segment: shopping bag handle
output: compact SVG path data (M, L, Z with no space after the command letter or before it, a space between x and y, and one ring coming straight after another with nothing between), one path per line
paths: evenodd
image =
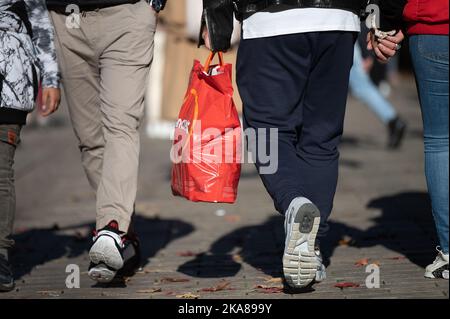
M205 72L208 72L210 68L212 60L213 60L216 54L217 53L219 57L219 60L220 66L224 66L223 52L215 52L211 52L205 64L204 69Z

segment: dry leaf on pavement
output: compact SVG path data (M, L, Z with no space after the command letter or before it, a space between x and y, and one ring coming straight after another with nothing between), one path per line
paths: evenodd
M270 294L271 293L282 293L284 292L284 288L282 287L277 287L261 285L259 285L255 287L258 292Z
M183 252L179 252L176 254L180 257L195 257L199 254L191 251L181 251Z
M230 287L231 283L226 281L224 281L218 284L218 285L214 287L201 289L200 291L205 292L216 292L226 290L230 290L229 285Z
M394 257L390 257L385 259L396 260L403 260L407 258L404 256L396 256Z
M349 246L354 245L355 241L354 239L348 236L343 237L339 242L338 241L339 246Z
M241 255L239 254L234 254L232 257L233 261L234 261L238 263L242 263L243 259Z
M347 288L359 288L360 286L359 284L351 282L342 282L340 283L336 283L334 287L342 289Z
M191 293L186 293L184 294L175 296L178 298L183 299L197 299L201 296L197 295L195 295Z
M355 261L355 266L360 267L365 266L369 264L369 260L368 258L365 258L361 259L356 262Z
M268 283L282 283L283 281L283 279L281 278L267 278L266 281Z
M160 280L161 283L176 283L189 282L190 280L191 279L183 278L166 277Z
M229 222L230 223L237 223L241 221L241 216L237 215L228 215L224 217L225 221Z
M162 292L162 289L160 288L155 288L151 289L143 290L138 290L137 293L140 294L151 294L155 293Z

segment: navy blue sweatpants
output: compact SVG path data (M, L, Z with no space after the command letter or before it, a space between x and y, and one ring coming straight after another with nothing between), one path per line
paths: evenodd
M266 130L269 137L265 143L268 151L275 135L269 133L270 128L278 128L278 168L275 173L261 174L262 161L258 152L259 148L249 140L249 148L256 157L256 164L259 169L263 183L274 201L276 209L282 214L286 212L292 200L297 197L305 197L312 201L321 211L321 225L318 238L325 236L328 230L327 221L331 213L338 179L339 144L342 136L348 90L349 76L353 61L354 44L357 34L353 32L344 32L335 31L296 34L254 39L242 40L239 48L237 66L237 81L244 108L244 128Z

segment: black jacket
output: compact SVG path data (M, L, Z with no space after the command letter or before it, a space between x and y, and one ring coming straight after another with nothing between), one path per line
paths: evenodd
M259 3L266 0L203 0L202 31L205 26L208 29L211 43L211 49L214 51L227 51L230 47L230 42L233 30L233 12L240 21L244 18L242 9L249 4ZM352 5L356 4L361 6L362 12L364 12L367 5L371 3L377 4L380 8L381 14L380 25L381 23L381 30L386 31L396 29L400 29L402 9L407 0L348 0ZM308 4L304 7L331 8L340 8L333 5L331 0L303 0ZM205 43L200 35L199 46ZM288 9L284 7L284 10Z
M370 1L380 7L380 30L385 31L398 30L403 29L404 25L403 16L403 11L407 3L407 0L372 0Z

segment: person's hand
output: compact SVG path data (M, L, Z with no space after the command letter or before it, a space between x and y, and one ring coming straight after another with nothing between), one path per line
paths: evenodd
M43 88L42 91L42 104L40 108L40 114L45 117L49 116L57 110L59 106L61 96L60 91L60 89L54 88Z
M392 36L388 36L383 39L377 38L373 32L369 32L367 39L367 49L374 52L377 58L380 62L385 63L396 54L400 47L400 43L404 40L405 37L402 31L399 31L396 35Z
M205 43L205 47L210 50L211 50L211 45L209 33L207 27L205 26L204 28L203 26L202 37Z

